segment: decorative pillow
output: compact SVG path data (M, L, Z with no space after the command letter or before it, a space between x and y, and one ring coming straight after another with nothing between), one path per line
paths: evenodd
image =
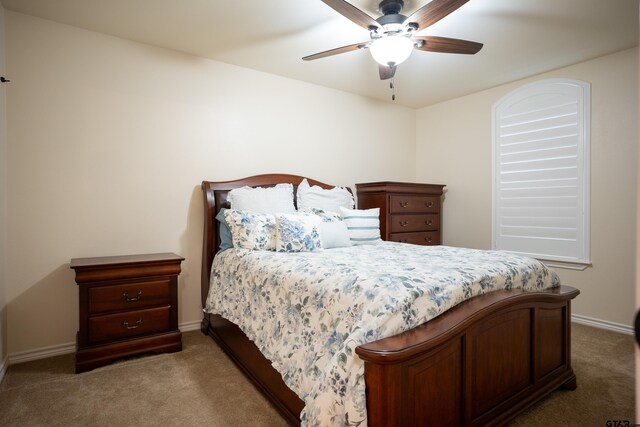
M280 213L292 213L296 211L294 204L293 189L293 184L278 184L273 187L243 187L229 191L227 198L233 210L271 214Z
M222 208L216 216L215 218L219 223L219 234L220 240L219 253L225 250L233 247L232 234L224 215L228 209Z
M233 247L252 250L275 250L275 231L276 227L274 215L251 212L234 210L230 209L225 211L224 216L231 231L233 244Z
M299 211L310 211L314 208L323 210L329 212L340 212L340 207L351 208L355 206L353 195L345 188L341 187L335 187L331 189L324 189L316 185L310 187L306 178L298 185L297 192L297 205Z
M342 247L348 247L352 245L348 229L346 223L343 221L336 221L334 222L322 222L319 229L323 248L328 249Z
M346 247L351 246L351 243L346 223L344 222L339 214L331 212L326 212L322 210L313 208L312 213L319 216L322 220L319 228L323 249L328 249L340 247Z
M381 240L379 214L379 208L363 210L352 210L341 207L340 209L344 220L348 228L350 240L352 245L357 245L376 244Z
M320 217L312 215L278 214L275 216L276 224L276 241L275 245L278 252L307 252L322 249L322 243L320 237L319 227L322 221Z

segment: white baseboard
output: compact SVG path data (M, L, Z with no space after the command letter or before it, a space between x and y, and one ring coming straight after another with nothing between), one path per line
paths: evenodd
M0 365L0 368L5 370L8 365L32 361L50 357L73 353L76 351L76 342L68 343L31 350L9 354L3 365ZM179 324L179 330L182 332L186 332L200 330L201 321L192 321ZM2 370L0 377L5 373Z
M72 353L76 351L76 346L75 342L74 342L40 348L38 349L30 350L19 352L9 354L8 359L10 365L20 363L36 360Z
M616 323L574 314L572 314L571 317L573 322L602 329L608 330L629 335L633 335L634 331L633 327Z
M186 322L180 324L179 327L180 331L182 332L199 331L201 326L201 320L196 321Z
M1 384L4 377L8 367L8 356L1 362L0 363L0 382Z

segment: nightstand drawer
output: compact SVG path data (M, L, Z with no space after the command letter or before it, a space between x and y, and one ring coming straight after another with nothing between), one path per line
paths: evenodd
M395 214L390 216L390 230L392 233L403 232L426 231L432 231L439 230L440 226L439 214L427 214L407 215Z
M100 316L96 316L89 318L89 341L94 342L98 342L116 339L121 339L160 332L167 332L170 328L170 306L142 310L138 310Z
M389 241L408 243L422 245L440 245L440 231L432 231L430 232L421 232L399 233L391 233Z
M424 196L400 195L390 195L390 204L389 209L390 213L438 213L440 209L440 198L436 197Z
M169 278L160 280L143 282L137 281L122 285L100 286L94 286L89 289L89 310L90 314L102 313L111 311L141 309L141 308L164 305L170 305L170 293Z

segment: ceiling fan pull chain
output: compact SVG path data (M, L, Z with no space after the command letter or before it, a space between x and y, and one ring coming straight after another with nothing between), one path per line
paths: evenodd
M394 77L392 77L390 83L390 88L392 91L392 98L391 96L392 101L395 101L395 92Z

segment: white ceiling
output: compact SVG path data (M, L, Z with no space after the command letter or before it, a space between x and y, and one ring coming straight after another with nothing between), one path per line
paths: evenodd
M342 16L319 0L1 0L6 9L132 40L188 53L382 100L390 101L391 94L388 81L379 81L377 65L366 51L356 51L308 62L300 60L303 56L369 39L368 32ZM467 4L419 34L460 38L485 43L483 48L477 55L457 55L414 51L409 59L398 67L395 79L396 103L416 108L453 98L638 45L638 0L470 0ZM352 4L377 18L377 0L351 0ZM406 0L405 16L425 4L429 0Z

